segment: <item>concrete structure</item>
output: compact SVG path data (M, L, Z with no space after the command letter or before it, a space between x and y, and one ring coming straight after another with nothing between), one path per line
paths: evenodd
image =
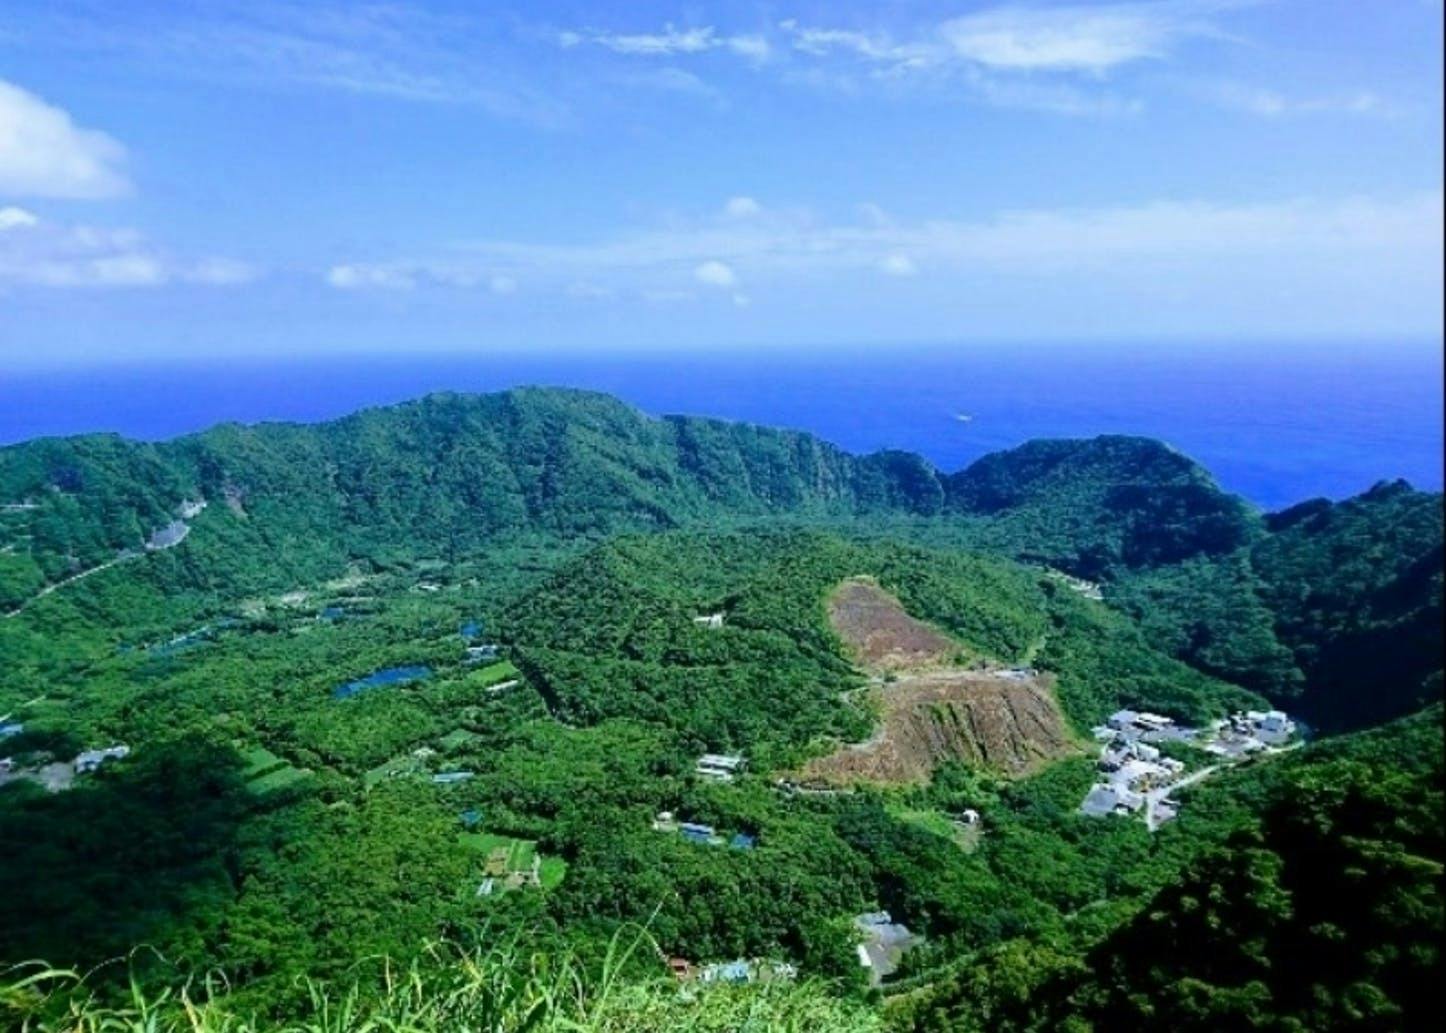
M855 927L863 934L863 941L856 947L860 965L868 970L870 987L876 987L897 970L904 954L921 941L904 924L894 922L889 912L879 911L860 915L855 918Z
M474 777L476 773L469 771L453 771L451 772L443 772L435 774L431 777L431 781L435 784L442 785L449 785L459 783L470 779Z
M718 837L713 826L694 822L681 822L678 826L679 833L689 841L705 845L716 845L722 842L721 837Z
M88 773L96 770L105 762L112 759L121 759L129 754L130 748L126 745L120 744L104 749L84 751L75 758L73 765L76 773Z
M724 623L724 612L718 612L711 614L698 616L693 618L693 623L709 629L719 629L723 627Z
M495 644L482 644L465 647L465 662L471 664L491 661L497 659L499 654L499 646Z
M797 967L789 963L763 959L739 959L729 962L714 963L702 966L698 973L698 978L705 983L717 982L739 984L759 982L791 981L797 978Z
M180 543L189 533L190 528L183 520L177 519L152 533L144 547L151 552L170 548Z
M1037 672L1034 668L1028 667L1018 667L999 670L991 672L997 677L1009 680L1018 681L1028 680L1036 676Z
M701 777L716 781L731 781L744 765L744 760L741 756L709 754L705 754L698 760L695 770L696 774Z
M1086 815L1096 817L1114 814L1128 814L1136 812L1143 806L1145 801L1143 795L1116 784L1106 783L1098 783L1089 791L1079 810Z

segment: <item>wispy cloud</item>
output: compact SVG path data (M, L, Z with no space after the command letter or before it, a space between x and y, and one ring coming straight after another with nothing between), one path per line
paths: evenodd
M154 287L176 282L210 286L231 286L250 282L260 276L260 271L245 263L216 256L193 261L172 257L133 229L57 224L42 219L27 210L12 206L0 209L0 287L73 288L123 288Z
M571 30L558 33L557 42L564 48L593 45L621 54L638 56L663 57L723 50L754 61L766 59L770 52L770 45L764 36L752 34L724 35L711 26L679 29L667 24L661 31L648 33L621 33L592 30Z
M769 34L730 35L710 26L681 29L669 25L656 32L619 33L588 29L561 32L556 39L565 49L591 45L628 57L681 59L724 49L754 60L776 55L770 63L784 81L852 95L878 89L897 95L925 91L995 106L1078 116L1112 116L1137 112L1141 102L1103 89L1100 81L1116 69L1139 62L1168 59L1189 38L1224 37L1214 18L1223 10L1244 5L1250 0L1157 0L1096 5L1007 5L983 9L962 16L891 28L816 24L789 17L769 27Z
M1215 276L1246 276L1250 269L1377 262L1386 258L1440 264L1442 199L1439 192L1397 198L1291 199L1248 205L1176 200L1100 209L1003 211L988 219L904 221L870 206L858 222L824 222L805 212L759 208L741 219L727 211L590 243L544 244L496 240L465 243L436 258L350 266L346 286L396 286L404 284L485 284L497 276L513 277L542 289L580 296L574 285L588 283L587 296L612 296L629 292L645 297L682 295L699 286L733 292L744 281L755 287L856 275L897 279L954 278L1001 275L1050 278L1089 275L1156 277L1163 270L1210 269Z
M515 25L506 19L440 14L419 7L390 4L351 5L325 1L251 0L247 2L221 2L153 12L138 9L117 22L100 10L61 3L16 17L22 27L52 44L134 58L151 73L271 89L309 87L415 102L474 106L501 118L551 125L566 124L570 117L566 105L539 86L527 68L517 66Z
M1186 38L1220 34L1208 16L1228 5L1197 0L1160 0L1156 2L1055 6L1051 7L1011 6L981 11L945 22L939 33L957 56L993 69L1017 71L1063 71L1102 74L1119 66L1148 59L1163 59Z
M1190 85L1189 90L1207 101L1223 107L1267 118L1278 118L1299 115L1351 115L1389 119L1396 114L1395 110L1376 93L1365 90L1328 96L1301 97L1289 95L1277 90L1228 81Z
M131 186L124 173L125 151L121 144L103 132L77 126L68 113L12 83L0 79L0 195L77 199L107 198L128 193Z

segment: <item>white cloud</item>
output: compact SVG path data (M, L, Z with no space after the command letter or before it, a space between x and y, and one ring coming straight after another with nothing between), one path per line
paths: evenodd
M38 224L38 218L28 211L14 206L8 206L0 209L0 231L18 228L32 227Z
M194 283L215 286L226 286L246 284L258 279L260 275L259 271L250 264L227 258L208 258L197 263L183 273L183 278Z
M0 287L78 288L83 287L152 287L175 282L222 286L249 282L261 274L254 268L226 258L210 258L197 262L173 259L132 229L52 224L18 207L0 208Z
M921 68L937 63L944 55L938 45L928 40L905 43L894 42L889 36L850 29L823 28L802 26L796 20L790 19L780 23L779 27L790 36L793 48L797 52L820 58L839 53L890 66L896 69Z
M767 39L757 35L726 35L718 33L714 27L707 26L679 29L669 24L661 32L643 33L613 33L591 30L562 32L557 37L559 45L566 49L591 44L623 55L653 57L667 57L696 54L722 49L753 61L761 61L769 57L770 49Z
M425 285L439 286L470 290L480 288L499 296L515 294L520 286L516 276L452 260L431 263L411 261L337 264L326 271L325 280L330 286L343 290L375 290L406 291Z
M112 197L127 193L131 187L121 169L125 158L124 147L105 133L76 126L69 114L13 84L0 79L0 194L71 199L88 199Z
M890 276L903 278L914 276L917 272L917 268L914 262L907 255L900 253L892 253L883 257L878 264L880 271Z
M1099 74L1129 62L1166 57L1183 38L1214 32L1202 14L1209 4L1168 2L1044 7L1010 6L984 10L945 22L939 31L958 56L991 68L1030 71L1081 71Z
M1388 118L1393 114L1391 107L1379 96L1369 91L1362 91L1334 96L1305 98L1291 97L1271 89L1226 81L1200 85L1193 91L1212 103L1266 118L1274 118L1319 114L1355 115Z
M334 266L327 272L326 279L331 286L344 290L384 289L391 290L406 290L415 286L414 277L408 272L399 268L377 265L343 264Z
M737 276L733 269L726 263L715 260L708 260L698 265L694 270L694 278L699 282L710 287L731 288L737 284Z
M725 203L724 211L727 216L737 219L747 219L760 215L763 210L761 205L754 198L746 196L736 196L731 198Z

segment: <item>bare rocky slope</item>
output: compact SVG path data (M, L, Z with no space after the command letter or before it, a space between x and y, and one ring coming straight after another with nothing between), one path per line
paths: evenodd
M1021 775L1075 750L1073 736L1053 695L1051 675L1034 671L997 669L982 658L973 658L947 635L908 614L898 600L870 580L856 577L840 586L828 603L829 622L863 668L876 677L870 691L882 717L877 732L864 743L846 745L830 755L810 761L802 773L807 780L835 783L858 781L901 783L926 781L937 766L951 759L984 766L1008 775Z

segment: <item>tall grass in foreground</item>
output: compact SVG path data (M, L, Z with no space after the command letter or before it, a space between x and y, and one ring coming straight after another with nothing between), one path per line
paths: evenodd
M626 945L615 939L600 972L590 974L571 956L528 954L515 944L479 950L440 944L405 966L378 960L376 975L341 983L305 982L305 1003L286 1019L261 1018L240 1008L222 980L204 978L157 990L133 980L121 992L102 990L81 974L33 963L0 970L0 1027L32 1033L559 1033L715 1033L855 1033L881 1029L879 1014L862 1004L831 997L823 986L811 983L744 986L680 986L668 975L639 979L622 976L635 952L648 941L642 934Z

